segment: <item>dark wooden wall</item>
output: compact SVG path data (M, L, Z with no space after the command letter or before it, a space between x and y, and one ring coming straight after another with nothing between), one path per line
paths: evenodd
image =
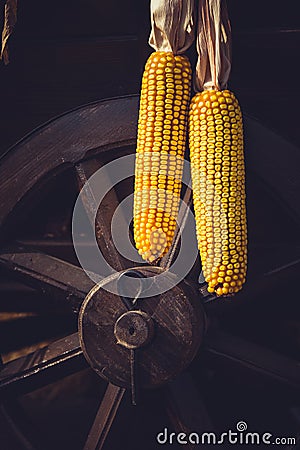
M0 133L0 152L2 152L29 131L52 117L72 108L101 98L129 94L138 92L143 65L151 50L147 43L150 28L149 19L149 0L61 0L57 2L34 0L19 0L17 26L10 45L11 61L7 67L0 63L0 100L1 110ZM299 88L300 72L299 68L300 32L300 0L250 0L227 0L233 29L233 66L230 86L238 95L244 110L300 145L300 129L298 125L300 97Z

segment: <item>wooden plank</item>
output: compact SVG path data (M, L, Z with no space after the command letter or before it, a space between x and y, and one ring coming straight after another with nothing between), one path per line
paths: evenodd
M0 150L6 148L24 134L42 122L72 107L103 97L121 95L125 93L139 91L141 70L150 48L146 44L146 35L142 46L134 36L119 36L110 38L68 39L39 40L27 39L15 42L14 57L11 63L0 75L0 91L3 107L7 113L2 117ZM297 94L292 86L297 84L300 75L297 60L294 56L299 48L299 30L276 29L257 31L237 31L233 33L233 66L229 85L237 94L245 111L250 112L281 133L300 144L300 138L297 123ZM281 83L287 76L287 67L289 83ZM277 111L285 111L284 118ZM277 64L279 54L281 64ZM130 56L131 64L126 63Z
M246 116L244 121L245 133L245 145L246 167L255 172L261 180L267 183L274 193L285 205L293 215L299 224L300 218L300 205L298 200L300 189L300 182L298 168L300 165L300 154L299 149L288 142L272 131L267 129L258 122L252 120Z
M241 30L250 29L259 29L269 27L280 27L284 26L288 28L295 28L299 26L299 0L286 0L283 6L282 0L252 0L250 5L238 0L227 0L229 15L232 24L232 28Z
M258 30L254 29L246 30L233 31L233 44L235 48L240 50L245 47L250 48L254 48L258 51L262 51L264 49L292 49L296 50L299 49L300 41L300 31L299 26L295 29L279 28L263 28Z
M234 90L240 102L244 112L257 119L263 125L275 131L284 139L292 143L299 148L300 146L300 129L298 125L298 110L297 105L300 101L300 93L294 92L294 95L288 91L282 93L283 89L279 88L277 93L275 90L263 91L263 87L256 89L256 87L252 85L252 87L238 86Z
M96 0L62 0L58 3L47 1L42 3L38 0L27 0L18 4L18 34L23 37L28 36L42 37L49 36L73 36L102 35L122 34L130 32L138 27L138 20L136 2L132 0L111 0L107 2ZM144 8L148 6L144 0Z
M0 224L2 224L5 218L32 187L50 174L62 167L67 167L81 160L90 152L96 149L106 150L135 143L138 106L138 98L134 96L100 102L82 107L50 122L36 131L11 149L9 153L2 158L0 168L1 187L0 192Z
M278 93L283 92L291 96L293 86L299 76L299 67L295 55L300 51L292 48L268 48L250 47L244 46L237 49L235 45L233 48L233 56L234 54L232 73L230 81L231 86L233 83L237 87L241 86L253 89L253 93L258 95L258 91ZM290 104L293 106L292 98L290 98ZM280 58L280 64L278 64L278 58Z
M140 83L139 52L137 38L133 35L116 37L76 39L72 38L44 40L26 39L15 42L11 63L0 72L0 94L2 111L0 127L1 140L0 145L0 152L37 126L55 116L79 105L107 97L112 97L138 91Z
M233 64L229 82L229 86L236 94L244 111L254 116L299 146L300 142L300 131L298 125L298 114L297 105L300 99L299 93L294 88L298 83L300 76L300 67L296 56L299 52L300 46L300 29L291 30L279 28L275 29L267 29L265 27L259 30L254 29L233 31L233 50Z
M60 73L65 66L69 67L70 73L75 67L77 71L83 72L86 77L92 77L94 74L88 70L92 69L97 72L97 77L101 77L115 66L120 70L128 73L130 69L134 70L136 65L137 57L135 50L137 46L137 37L133 34L103 37L99 36L84 38L75 38L71 37L55 39L46 39L38 41L32 38L15 43L14 50L16 61L10 65L16 67L22 66L25 72L22 73L22 77L28 77L28 72L38 79L36 80L42 82L44 80L38 80L39 75L45 72L48 81L52 76L46 74L47 69L53 67L51 71ZM131 63L128 67L128 57L131 53ZM67 81L72 81L77 74L74 71L72 79ZM111 71L110 75L114 75ZM107 68L105 64L109 65Z
M38 0L28 0L19 3L19 13L18 34L23 37L29 35L38 37L47 36L85 35L106 34L122 34L138 28L139 22L145 19L149 22L149 0L122 0L111 0L107 2L96 0L63 0L58 3L46 2L42 3ZM250 8L245 7L244 3L237 0L227 0L231 22L234 30L256 29L270 27L279 27L283 25L289 28L296 28L299 24L299 0L287 0L285 7L283 9L280 0L252 0Z

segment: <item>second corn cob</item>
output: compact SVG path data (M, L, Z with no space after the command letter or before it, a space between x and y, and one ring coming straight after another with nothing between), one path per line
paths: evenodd
M245 280L247 261L247 241L245 191L245 178L243 144L243 131L241 110L233 93L229 91L207 90L195 95L191 103L189 121L189 132L193 193L197 235L204 277L208 284L208 291L220 295L232 294L240 290Z

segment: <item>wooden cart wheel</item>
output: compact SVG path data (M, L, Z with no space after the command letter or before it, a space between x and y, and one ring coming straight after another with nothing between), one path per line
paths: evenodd
M261 216L262 225L257 224L256 210L260 211L260 198L253 198L257 192L261 198L274 198L279 206L278 214L284 214L287 233L297 229L300 219L299 188L297 184L300 155L297 149L250 118L245 120L248 185L248 211L250 234L250 255L249 278L243 291L230 300L215 299L207 295L204 286L198 283L199 261L183 283L157 298L154 303L149 300L141 307L143 313L128 312L117 295L99 291L89 295L95 284L75 261L74 254L64 259L65 249L57 245L50 255L38 249L50 248L51 240L35 243L35 249L22 232L23 224L38 220L37 207L45 213L51 193L66 189L63 184L64 180L71 180L80 187L101 166L111 160L135 151L138 96L132 96L101 101L81 107L51 121L34 131L13 147L2 157L0 168L0 221L2 245L0 259L2 273L29 286L39 293L39 301L28 307L44 323L48 313L50 322L58 319L67 325L54 333L48 345L2 364L0 373L1 415L9 441L6 449L25 448L74 448L97 449L106 438L105 448L118 448L124 440L124 428L130 429L126 435L131 448L155 449L158 443L138 430L140 417L148 411L148 427L158 426L157 419L169 421L160 424L159 432L169 423L171 429L180 432L227 431L221 428L232 423L219 417L230 410L230 402L215 411L216 405L226 397L224 386L235 382L236 393L262 389L268 399L276 396L281 416L288 417L292 406L299 405L300 369L292 350L283 352L279 340L269 345L263 334L263 324L277 323L283 309L294 309L293 296L300 265L299 245L275 243L271 245L266 238L262 247L251 244L251 228L267 226L265 220L273 220L269 209L270 218ZM103 377L119 385L119 389L110 384L103 394L105 384L100 377L93 378L97 398L88 417L82 418L82 432L65 441L56 436L50 423L47 438L29 425L17 402L25 394L85 369L82 376L92 377L89 365L99 372L108 367ZM112 243L110 226L111 218L123 192L129 194L133 183L129 180L122 189L111 190L98 211L96 231L99 246L110 264L118 271L138 265L119 256ZM130 407L130 395L124 399L130 421L115 424L112 433L108 432L126 388L130 386L130 348L143 347L141 386L153 386L169 380L165 387L143 393L141 405ZM173 327L174 352L164 363L156 356L161 350L166 356L167 331L175 321L167 318L167 312L172 310L171 296L174 301L173 308L179 308L188 316L177 328ZM97 325L102 297L107 299L106 319L109 323L109 333ZM192 332L190 351L180 345L182 323ZM128 332L136 323L143 334L134 342ZM107 355L116 338L126 346L121 350L115 346L108 365ZM93 198L86 196L85 207L88 214L94 209ZM161 308L159 317L165 314L166 318L158 327L159 319L154 317L157 306ZM103 399L93 426L92 418L102 395ZM2 311L11 310L4 297L1 301ZM97 328L102 337L100 348L95 343ZM156 338L152 340L152 321L156 322ZM76 320L81 307L81 316L78 336ZM152 348L151 361L145 345L145 341ZM19 303L14 311L22 311ZM88 331L96 327L91 337ZM159 372L152 371L156 363ZM293 419L287 429L293 429ZM194 357L192 364L182 372ZM195 448L190 442L186 447ZM269 427L275 425L269 420Z

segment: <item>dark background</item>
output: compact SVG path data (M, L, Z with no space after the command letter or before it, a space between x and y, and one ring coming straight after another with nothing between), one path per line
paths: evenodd
M145 61L151 50L147 42L150 29L149 14L149 0L63 0L56 2L33 0L18 0L18 20L14 35L10 41L10 64L6 66L0 62L0 99L1 111L0 134L0 152L2 152L28 132L49 119L77 106L103 98L139 92L141 75ZM233 31L233 67L229 86L237 95L245 112L257 118L289 139L300 145L299 113L300 93L298 85L300 77L299 63L300 49L300 0L254 0L250 1L227 0ZM0 0L2 11L5 3Z

